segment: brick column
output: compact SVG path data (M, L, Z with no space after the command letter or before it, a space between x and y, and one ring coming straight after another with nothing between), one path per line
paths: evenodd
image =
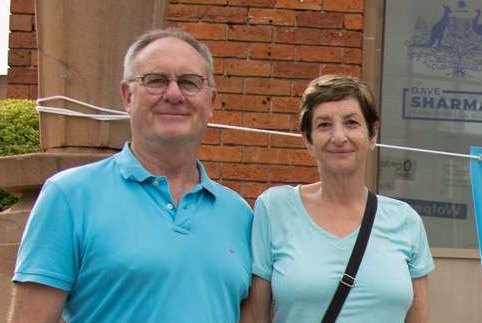
M8 64L9 66L7 78L7 98L20 98L37 99L38 78L37 49L35 18L34 0L12 0L10 7L11 14L10 19L9 51L8 56Z

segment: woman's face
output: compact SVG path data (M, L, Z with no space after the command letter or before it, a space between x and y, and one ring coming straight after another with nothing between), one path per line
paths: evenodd
M354 98L350 97L339 101L325 102L318 105L313 109L313 115L311 125L311 144L305 138L305 142L310 153L316 159L321 172L325 174L349 174L359 172L364 172L368 153L375 147L376 139L376 134L371 138L369 137L368 126L365 120L359 102Z

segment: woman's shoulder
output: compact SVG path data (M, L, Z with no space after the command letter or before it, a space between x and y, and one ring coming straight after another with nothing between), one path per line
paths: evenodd
M260 195L260 197L267 199L285 197L294 196L292 195L299 194L299 185L280 185L278 186L274 186L267 189L263 192Z
M378 201L379 205L382 205L386 207L400 208L409 207L409 204L403 201L396 198L391 197L377 194Z
M396 217L400 220L418 223L422 221L420 216L415 209L406 202L402 200L395 198L387 196L381 195L377 195L378 201L378 208L379 212L388 217L392 218Z

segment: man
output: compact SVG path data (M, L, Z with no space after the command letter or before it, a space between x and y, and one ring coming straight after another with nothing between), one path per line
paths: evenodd
M119 153L102 161L62 172L47 180L33 209L20 246L14 277L14 291L9 323L56 323L62 317L66 322L125 323L237 323L239 318L239 308L249 289L250 263L249 241L252 212L248 204L236 193L210 180L198 158L198 152L204 131L211 116L216 95L211 54L207 48L188 34L178 30L156 30L141 36L129 49L125 57L121 91L125 108L130 115L132 138Z

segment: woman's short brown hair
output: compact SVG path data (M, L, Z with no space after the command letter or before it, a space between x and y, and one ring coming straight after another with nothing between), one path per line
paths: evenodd
M359 102L363 115L368 127L369 137L372 138L376 135L376 130L379 119L373 94L365 83L354 77L343 75L323 75L311 81L304 92L301 100L300 109L300 130L307 140L311 143L311 138L313 110L320 104L326 102L339 101L348 98L354 98Z

